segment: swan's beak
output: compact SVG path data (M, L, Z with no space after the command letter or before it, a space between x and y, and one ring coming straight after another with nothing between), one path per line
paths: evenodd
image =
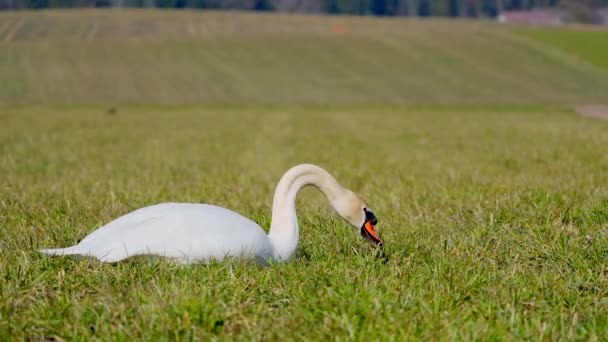
M372 220L367 220L361 228L361 235L362 235L370 240L379 246L383 246L383 242L379 235L376 231L373 224L372 225Z

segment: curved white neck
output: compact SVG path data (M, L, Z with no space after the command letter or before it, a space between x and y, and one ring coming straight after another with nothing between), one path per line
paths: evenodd
M283 175L278 184L275 191L273 200L272 219L270 230L268 236L274 248L275 259L278 261L287 261L294 255L299 241L299 233L295 205L298 192L304 187L308 185L312 185L318 188L329 200L333 204L334 200L346 190L326 171L319 167L309 164L303 164L294 167L289 170Z

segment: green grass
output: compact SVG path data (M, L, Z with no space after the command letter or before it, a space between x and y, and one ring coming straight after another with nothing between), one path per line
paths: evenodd
M0 12L0 103L75 104L259 104L472 104L485 103L533 104L554 103L567 104L608 103L608 71L589 63L581 63L579 57L515 33L511 28L493 22L436 20L388 20L365 18L175 11L94 11ZM346 32L336 34L331 28L340 24Z
M541 42L549 44L559 48L571 54L579 57L583 60L602 68L608 69L608 31L564 30L566 29L556 30L528 29L520 32L528 37L532 38Z
M0 340L57 336L71 340L89 339L156 340L193 339L250 340L320 339L351 340L487 339L603 340L608 337L607 273L608 235L607 123L581 117L555 106L314 106L310 107L268 106L137 106L119 107L113 116L98 106L3 106L0 115ZM271 198L277 180L288 167L301 162L315 162L333 173L344 184L367 197L380 220L379 228L386 243L386 259L380 258L356 232L334 214L320 193L307 188L297 200L302 239L297 257L291 262L264 269L241 261L182 267L154 258L139 258L116 264L102 264L93 261L42 257L34 249L70 245L107 221L142 206L165 201L213 202L239 212L269 227Z
M32 340L55 336L68 340L533 340L606 340L608 336L607 268L608 244L608 122L580 117L569 109L571 104L608 103L608 80L601 34L533 31L481 21L407 20L176 11L57 11L0 12L0 340ZM367 198L378 217L386 246L383 257L334 213L317 190L305 189L297 200L302 240L293 262L265 268L238 261L181 267L158 258L141 257L111 265L85 259L47 258L34 251L39 248L69 246L106 222L140 207L166 201L213 203L232 209L269 228L273 189L284 170L308 161L326 168L342 183ZM339 23L342 33L331 31Z

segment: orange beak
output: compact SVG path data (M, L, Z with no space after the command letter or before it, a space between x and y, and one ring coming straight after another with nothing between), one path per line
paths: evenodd
M383 242L379 235L376 231L371 221L366 221L363 226L361 230L362 235L363 235L375 243L379 245L383 245Z

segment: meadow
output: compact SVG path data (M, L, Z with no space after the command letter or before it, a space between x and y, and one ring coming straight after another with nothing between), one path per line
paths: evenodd
M580 36L570 40L582 46L595 46L595 54L580 55L541 40L533 39L508 26L485 21L413 20L389 20L366 18L173 11L123 10L119 11L44 11L31 13L11 12L0 14L0 73L5 81L0 87L0 103L83 104L242 104L246 105L295 104L539 104L551 103L570 104L605 102L608 91L608 71L592 62L604 59L606 32L588 32L592 43L583 45Z
M580 117L572 105L608 103L607 71L588 57L588 46L568 49L524 29L487 22L411 21L293 16L257 16L237 13L55 11L0 14L0 283L0 340L46 339L83 340L549 340L606 340L608 332L608 269L605 262L608 252L608 121ZM366 197L378 217L385 250L375 249L335 214L317 190L307 187L297 199L302 240L293 262L263 268L239 260L190 266L177 265L158 258L141 257L108 265L87 259L47 258L34 251L38 248L69 246L109 220L143 206L166 201L214 203L236 211L268 228L274 186L285 170L304 161L322 165L344 185ZM197 18L207 20L205 30L182 36Z

